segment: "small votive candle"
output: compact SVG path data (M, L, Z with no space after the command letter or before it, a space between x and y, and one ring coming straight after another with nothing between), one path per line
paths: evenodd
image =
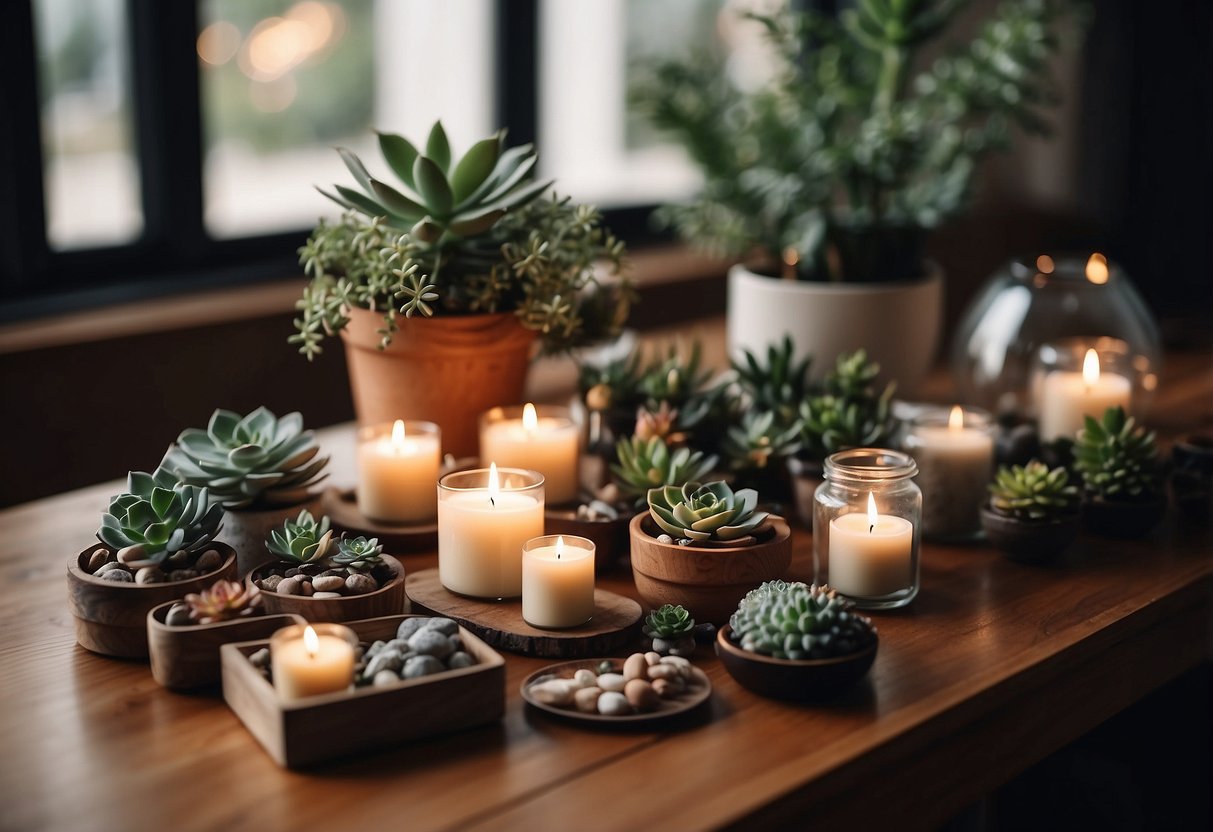
M1083 426L1086 415L1100 420L1107 408L1119 406L1130 409L1133 386L1129 378L1102 367L1099 353L1093 348L1087 348L1083 354L1081 371L1058 369L1048 371L1041 382L1037 404L1039 432L1042 443L1064 438L1072 439Z
M538 407L529 403L522 407L496 407L483 414L480 420L480 454L482 460L492 460L502 467L513 467L538 471L545 478L545 501L554 505L572 503L578 498L580 461L579 456L580 433L567 408L544 405Z
M918 467L917 481L923 494L922 531L929 538L959 540L975 536L981 530L980 509L988 497L988 485L993 474L995 458L994 425L990 413L957 405L948 410L923 413L913 418L902 445L914 458Z
M393 423L367 426L360 430L358 447L359 481L357 500L359 510L366 518L386 523L415 523L433 520L436 514L436 485L441 462L440 432L438 426L430 422L397 420Z
M350 688L353 682L357 636L349 628L335 624L290 625L274 633L270 641L271 667L274 686L281 700L290 701L321 694L344 691Z
M584 624L592 618L595 610L595 574L594 570L595 544L587 538L576 536L548 535L531 539L524 544L522 556L522 611L525 622L539 628L567 628Z

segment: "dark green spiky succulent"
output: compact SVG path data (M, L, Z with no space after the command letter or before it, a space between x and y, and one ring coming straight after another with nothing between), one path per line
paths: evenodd
M649 490L647 497L651 517L662 530L679 540L706 541L725 541L734 540L754 533L768 517L768 512L757 511L758 493L752 489L741 489L735 493L727 483L720 481L703 484L693 481L680 486L669 485Z
M174 473L159 467L154 473L132 472L128 474L126 491L112 497L97 534L99 540L116 551L124 554L123 560L130 566L137 568L158 563L178 551L194 552L209 544L218 532L224 513L223 507L218 503L212 503L207 488L179 482Z
M301 564L321 561L333 547L333 531L329 528L330 520L326 515L318 521L305 508L294 520L286 519L281 528L272 529L265 545L269 551L280 559Z
M672 639L691 634L695 627L695 622L688 611L680 605L666 604L656 610L651 610L646 618L643 629L645 634L652 638Z
M745 596L730 619L733 639L745 650L783 659L822 659L849 655L864 649L876 640L876 631L870 620L854 612L854 604L828 587L776 580L765 583Z
M1069 474L1063 466L1051 470L1043 462L1033 460L1024 466L1001 466L998 470L994 482L989 485L991 507L998 513L1021 520L1036 521L1052 520L1077 511L1079 498L1078 489L1069 482Z
M320 448L312 431L303 429L303 417L296 411L278 418L264 406L244 416L222 409L214 410L206 430L190 429L183 431L161 462L181 480L191 485L208 488L211 499L221 503L228 509L240 508L263 509L296 504L308 498L317 484L324 479L328 457L318 457Z
M383 546L379 543L377 538L367 538L363 535L355 538L342 537L337 543L337 552L332 559L333 563L360 571L368 571L382 563Z
M630 497L644 497L651 488L669 485L680 486L687 482L700 479L715 467L718 458L685 447L672 451L662 438L655 436L647 440L632 437L620 440L615 447L619 464L613 464L611 468L621 492Z
M796 453L800 447L800 425L781 426L774 411L757 412L748 410L742 417L741 423L729 429L722 447L723 454L732 470L741 472L775 468L784 460Z
M840 355L833 370L824 379L821 393L810 397L801 403L799 414L801 451L810 458L821 460L833 453L850 448L886 445L894 428L890 404L895 386L891 383L879 394L875 392L874 383L879 373L879 365L868 361L864 350Z
M809 372L812 356L796 361L794 341L786 335L781 343L768 345L765 360L747 350L743 351L742 359L730 361L738 385L752 407L757 410L773 412L780 428L795 424L799 403L805 399L809 391Z
M1154 433L1138 426L1121 406L1106 409L1101 421L1086 415L1084 427L1078 433L1074 449L1074 466L1082 477L1085 490L1090 494L1112 500L1140 500L1151 499L1159 493L1159 457Z

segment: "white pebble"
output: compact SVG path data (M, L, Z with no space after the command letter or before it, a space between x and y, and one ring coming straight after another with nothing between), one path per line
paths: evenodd
M604 691L611 692L622 692L626 684L626 678L621 673L607 673L598 676L596 682L598 687Z
M607 691L597 698L597 709L600 714L611 716L624 715L631 713L631 706L623 693L615 691Z
M596 686L597 682L597 675L591 670L583 668L578 670L574 675L573 680L578 688L584 688Z
M554 679L532 685L529 689L533 697L541 703L561 707L567 706L573 702L575 689L570 679Z

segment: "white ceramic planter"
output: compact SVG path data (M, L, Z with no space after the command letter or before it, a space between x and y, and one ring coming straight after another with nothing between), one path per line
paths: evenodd
M812 376L818 379L832 367L838 354L864 348L870 358L881 364L883 379L897 381L899 394L912 391L930 369L937 353L943 314L943 273L934 263L926 263L927 277L913 282L851 284L790 281L760 275L738 264L729 271L727 331L729 355L736 357L745 349L757 354L789 333L795 342L798 356L813 355Z

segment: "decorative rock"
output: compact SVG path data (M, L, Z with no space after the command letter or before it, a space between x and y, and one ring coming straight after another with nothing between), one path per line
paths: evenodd
M650 651L644 654L645 656L646 663L651 666L660 663L662 656L661 654L654 651Z
M389 670L381 670L373 676L372 683L373 687L385 687L397 683L401 678L395 673Z
M249 656L249 660L255 667L262 668L269 667L271 656L268 648L261 648Z
M360 574L352 574L347 577L344 583L348 593L355 595L367 594L373 592L379 588L375 580L368 575Z
M315 599L334 599L344 597L338 592L316 591L310 596Z
M659 679L652 682L651 686L658 696L664 699L674 698L681 692L682 688L676 681L667 679Z
M613 663L609 660L602 660L597 666L597 673L600 674L610 673L614 671Z
M397 634L397 638L406 641L427 623L429 619L424 617L417 617L403 620L398 627Z
M346 569L341 569L333 568L325 571L316 576L317 578L324 577L340 577L343 582L349 573Z
M165 622L167 626L187 626L192 623L189 608L185 603L176 603L171 607L166 615Z
M177 569L172 571L168 575L168 582L175 582L195 579L200 576L196 569Z
M222 566L223 558L219 551L215 549L208 549L200 555L195 563L194 568L205 574L217 570Z
M366 650L365 655L368 659L369 658L374 656L386 648L387 642L381 640L377 640Z
M295 577L302 574L301 570L297 567L293 567L287 569L283 575L287 578Z
M598 708L597 704L602 692L600 688L594 686L579 688L574 694L574 703L577 710L583 713L596 713Z
M165 564L174 567L183 567L189 561L190 553L185 550L179 550L166 557Z
M121 571L127 571L123 565L115 562L110 562L105 564L104 564L94 573L94 577L102 577L109 572L116 570Z
M312 583L304 581L300 583L300 595L310 597L314 595L315 589Z
M624 664L623 675L626 681L645 679L647 675L648 664L644 654L638 653L634 653L628 657Z
M468 667L472 666L476 664L474 657L467 653L462 651L457 651L451 655L447 661L448 668L453 669Z
M447 636L457 636L459 631L459 626L457 622L449 618L441 617L430 618L424 625L422 629L435 630Z
M619 716L631 713L631 706L623 693L615 691L605 691L598 698L596 702L598 713L609 716Z
M134 580L138 584L151 584L163 581L163 572L157 567L145 567L140 569L135 573Z
M420 655L409 659L404 664L401 678L418 678L423 676L441 672L445 669L440 661L431 655Z
M345 587L345 580L337 576L326 576L322 575L313 579L312 585L317 592L334 592L339 593L341 589Z
M579 688L597 687L597 675L591 670L583 668L576 671L573 680Z
M131 573L123 569L113 569L105 572L100 576L102 580L117 582L133 582L134 578Z
M453 635L448 637L452 647L453 651L458 651L463 649L462 639L457 635Z
M293 596L297 596L302 594L301 589L303 582L297 576L292 576L281 579L274 590L277 594Z
M408 651L407 641L399 638L395 638L386 642L383 649L395 650L402 655Z
M111 555L109 550L100 547L91 553L87 566L87 571L92 574L97 572L102 566L108 563Z
M673 543L673 539L671 535L667 534L660 534L657 539L659 543L665 544L669 544Z
M560 707L564 707L573 703L576 690L568 679L550 679L532 685L529 690L534 698L541 703Z
M640 711L648 711L655 710L660 704L660 697L649 682L636 678L627 682L625 689L625 695L630 705Z
M276 591L278 586L284 579L281 575L271 574L261 580L258 585L262 590L272 592Z
M365 675L371 677L376 676L380 671L388 670L398 674L404 666L401 655L397 651L385 649L374 656L368 663Z
M688 678L692 669L692 665L690 661L683 657L675 655L662 657L661 664L671 665L679 669L680 675L684 678Z
M650 680L665 679L676 679L680 680L685 678L682 670L672 665L663 663L648 667L648 676Z
M408 640L409 648L420 654L433 656L438 659L442 659L454 652L449 639L437 630L422 629L412 635Z
M622 692L626 684L626 679L622 674L616 673L604 673L599 676L597 680L597 686L606 692Z

